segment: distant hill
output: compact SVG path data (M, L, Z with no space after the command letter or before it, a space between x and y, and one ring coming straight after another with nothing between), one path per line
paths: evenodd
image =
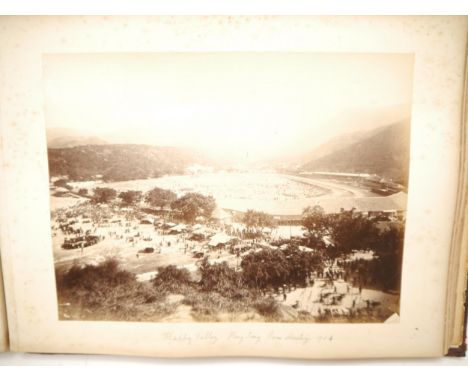
M406 120L376 129L371 131L367 131L360 135L354 135L348 140L346 136L340 136L320 147L315 151L315 155L301 169L307 171L355 172L376 174L405 185L407 184L409 160L409 120Z
M109 143L99 137L91 136L84 136L75 130L62 128L47 128L47 148L64 148L87 145L99 145L106 144Z
M303 163L307 163L308 162L328 155L345 148L366 138L371 134L367 129L363 131L354 131L336 136L322 144L312 151L305 155L301 158ZM372 132L375 130L373 128Z
M287 154L277 154L268 161L263 161L267 165L273 166L279 170L299 170L303 165L345 148L350 145L358 142L368 137L376 132L377 128L392 125L409 118L411 114L411 104L403 103L383 107L361 108L353 108L347 109L342 113L338 113L321 126L320 129L323 129L324 135L330 137L322 143L320 139L313 134L308 139L306 131L302 137L301 135L296 149L291 151ZM332 135L327 134L333 131L343 131ZM311 127L311 130L319 129L319 125Z
M51 140L48 144L48 148L67 148L86 145L102 145L108 143L102 139L95 137L78 137L76 138L58 138Z
M100 145L90 145L61 148L49 148L48 152L50 176L67 176L72 180L89 180L101 174L104 180L111 181L119 181L152 178L170 174L183 174L186 167L193 164L210 165L210 160L202 154L188 149L134 144L104 144Z

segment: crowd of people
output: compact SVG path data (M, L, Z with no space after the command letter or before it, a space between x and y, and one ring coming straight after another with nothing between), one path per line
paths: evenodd
M196 272L200 258L206 258L213 264L225 262L235 270L241 270L242 258L263 251L282 251L286 253L291 239L299 242L298 251L321 257L322 252L308 246L304 238L281 237L273 239L274 224L270 227L249 227L246 222L236 218L219 220L197 217L193 222L187 223L169 212L161 210L149 214L147 210L136 205L123 206L117 202L95 204L90 200L85 200L71 207L56 209L52 214L52 232L54 239L60 246L63 254L74 263L82 261L83 265L90 261L88 255L94 246L99 247L101 253L116 247L129 254L128 259L133 265L132 271L141 272L147 271L152 258L157 265L175 265ZM363 311L369 313L381 305L380 299L384 294L364 293L360 278L355 277L355 268L349 264L354 252L348 259L341 258L326 262L312 272L300 287L277 292L277 300L294 308L299 311L307 311L320 319L335 315L342 316L353 315ZM62 262L61 254L56 254L56 262Z

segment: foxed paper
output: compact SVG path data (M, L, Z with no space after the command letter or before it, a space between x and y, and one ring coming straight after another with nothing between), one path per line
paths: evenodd
M312 358L434 356L443 355L445 300L450 243L457 191L460 109L467 19L458 17L2 17L2 172L8 186L2 192L2 220L14 216L2 229L2 251L8 308L12 307L11 345L14 350L176 356L267 356ZM404 224L404 244L401 277L396 284L379 285L388 273L369 281L356 269L373 264L375 253L353 246L354 256L319 262L292 281L289 273L280 279L256 277L259 260L284 259L282 267L271 274L281 274L299 252L330 256L338 238L328 241L323 231L313 243L322 215L354 218L365 226L380 219L380 226ZM409 155L409 179L395 171L372 178L380 169L356 165L349 171L350 160L307 161L297 173L290 168L310 149L338 135L368 132L376 127L397 125L406 120L408 149L396 155L400 160ZM143 144L194 148L216 158L229 159L233 171L206 169L221 162L190 163L193 174L147 173L143 166L131 166L131 161L82 174L87 165L79 161L96 153L68 157L73 147L102 149L103 145ZM119 294L113 303L97 299L78 302L73 285L83 288L83 268L88 275L111 269L113 281L137 276L135 288L149 287L146 300L127 309ZM195 278L199 266L243 279L220 311L207 310L217 303L208 301L216 287ZM154 200L149 192L156 187L174 193L168 216L141 212ZM242 316L231 300L239 290L253 300ZM183 289L167 289L167 277L180 277ZM198 245L192 234L214 231ZM299 228L299 245L292 251L293 228ZM378 142L361 140L362 154ZM114 254L123 270L113 262L99 266ZM148 303L154 309L144 324L138 317L148 317ZM107 197L111 188L120 205ZM67 203L78 198L81 210ZM136 211L134 196L144 198ZM118 293L121 284L111 286L110 293ZM215 292L218 302L227 288ZM200 209L190 214L195 199ZM216 209L218 224L210 223ZM287 227L283 237L272 236ZM154 203L159 212L168 206Z
M4 352L8 350L8 332L7 317L5 303L3 285L3 277L0 266L0 352Z

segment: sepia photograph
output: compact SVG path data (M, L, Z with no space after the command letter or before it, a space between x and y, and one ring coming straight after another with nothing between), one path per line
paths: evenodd
M62 53L43 55L42 68L49 174L51 227L59 320L191 323L198 322L318 323L399 323L401 286L408 183L414 55L410 54L368 53L257 52L182 52L130 53Z

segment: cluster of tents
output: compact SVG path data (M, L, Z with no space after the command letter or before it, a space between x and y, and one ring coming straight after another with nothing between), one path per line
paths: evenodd
M99 236L93 235L84 235L86 236L81 236L74 238L66 238L63 243L62 246L63 249L75 249L82 248L97 244L99 241Z
M164 230L168 234L174 235L184 233L190 233L187 239L198 241L209 239L208 246L215 248L231 244L239 240L238 239L223 232L216 233L216 231L202 224L198 223L190 227L183 223L163 222L149 216L147 216L140 219L140 224L149 224L154 225Z

